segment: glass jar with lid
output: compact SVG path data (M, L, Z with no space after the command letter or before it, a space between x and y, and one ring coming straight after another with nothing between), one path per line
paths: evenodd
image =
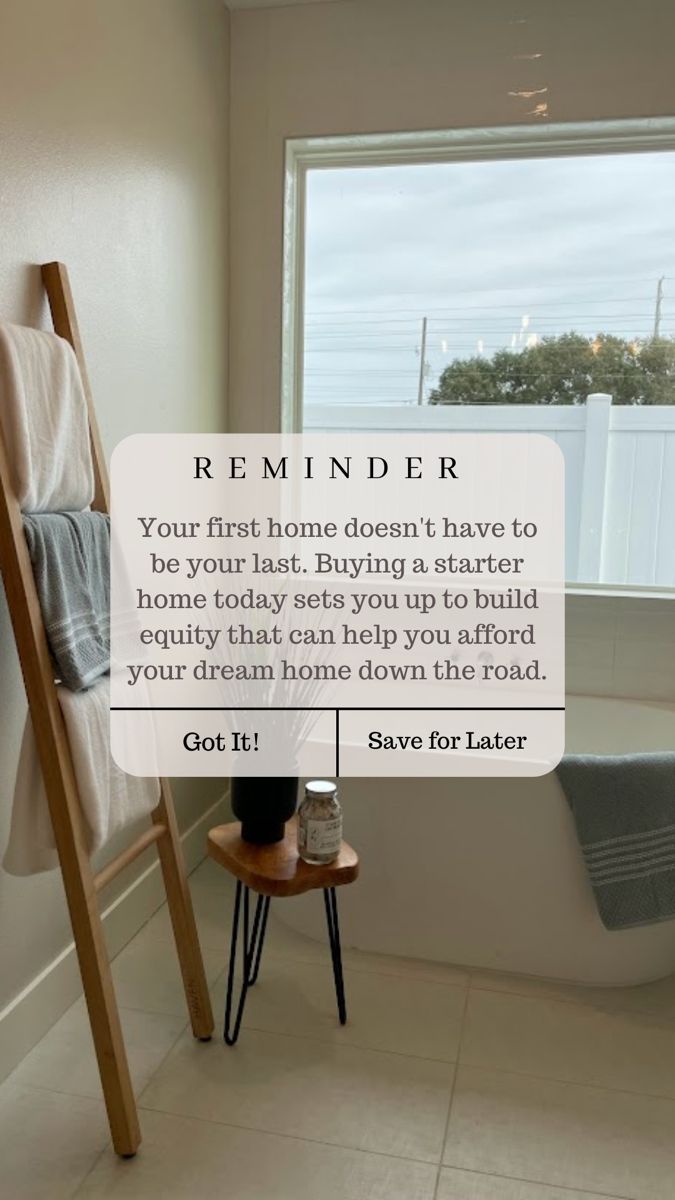
M298 813L298 848L300 856L305 862L314 865L325 865L335 860L339 855L342 839L342 810L338 799L336 782L321 780L315 780L305 784L305 795Z

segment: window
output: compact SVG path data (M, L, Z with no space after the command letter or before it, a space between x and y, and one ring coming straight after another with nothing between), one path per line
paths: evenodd
M675 173L675 121L654 121L458 132L384 138L322 139L288 144L283 396L287 426L317 429L364 428L543 432L557 441L565 454L567 479L567 570L569 582L664 589L675 585Z

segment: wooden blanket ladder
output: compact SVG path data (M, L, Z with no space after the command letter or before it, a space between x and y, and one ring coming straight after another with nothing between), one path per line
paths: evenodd
M99 907L99 894L106 885L153 843L158 852L193 1033L200 1040L209 1040L213 1030L213 1017L169 784L161 779L161 798L146 831L95 874L89 858L71 753L57 696L54 674L23 528L21 512L12 485L6 447L0 437L0 563L44 780L114 1148L123 1157L134 1155L140 1143L141 1135ZM42 266L42 277L48 298L55 332L69 342L77 357L87 403L95 482L94 510L109 511L108 479L67 271L65 265L55 262Z

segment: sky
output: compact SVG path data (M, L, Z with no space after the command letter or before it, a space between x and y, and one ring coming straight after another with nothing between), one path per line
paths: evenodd
M444 366L455 358L478 354L488 356L500 347L522 347L535 338L574 330L592 337L606 331L633 339L653 334L658 279L664 276L660 333L675 336L675 152L481 162L314 170L308 176L305 264L305 403L417 403L422 317L428 318L424 395L426 400Z

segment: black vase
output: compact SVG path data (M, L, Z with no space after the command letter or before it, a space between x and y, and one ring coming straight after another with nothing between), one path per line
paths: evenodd
M285 824L293 815L297 806L298 777L235 777L231 781L231 805L234 815L242 823L241 837L245 841L257 844L272 844L282 840L285 832Z

